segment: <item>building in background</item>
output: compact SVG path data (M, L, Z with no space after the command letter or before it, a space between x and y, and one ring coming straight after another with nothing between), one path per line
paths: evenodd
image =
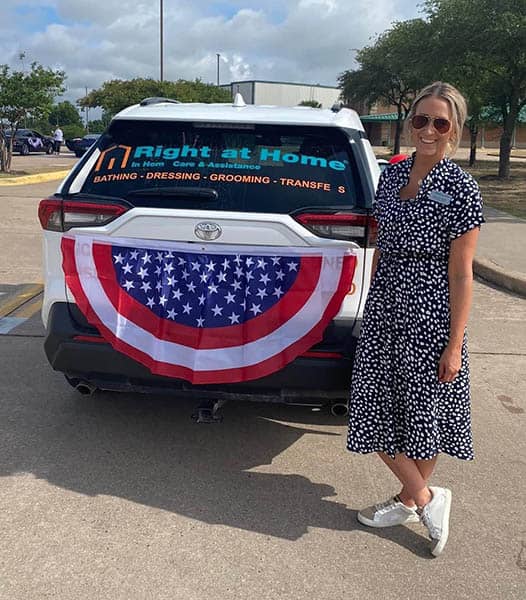
M241 93L246 104L288 106L296 106L305 101L314 101L320 103L322 108L332 108L339 100L341 91L338 87L284 82L252 80L248 81L238 81L219 86L225 89L230 89L233 98L236 93Z

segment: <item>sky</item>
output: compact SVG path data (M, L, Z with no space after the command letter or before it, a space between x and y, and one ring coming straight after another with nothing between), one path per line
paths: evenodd
M356 50L370 43L394 22L422 16L419 7L421 0L243 0L162 0L164 11L164 80L200 78L204 82L216 83L219 52L220 83L253 79L327 85L336 85L339 73L356 65L353 60ZM47 67L60 68L66 72L66 92L63 98L74 102L88 90L98 88L107 80L140 77L160 78L160 0L0 0L0 61L17 70L27 68L34 60Z

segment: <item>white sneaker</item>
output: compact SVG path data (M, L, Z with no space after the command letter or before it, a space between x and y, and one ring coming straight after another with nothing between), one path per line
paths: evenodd
M450 490L446 488L434 487L429 487L432 494L432 498L430 502L422 508L420 515L421 521L427 527L432 542L431 549L431 553L435 556L439 556L442 552L448 539L449 529L449 521L452 495Z
M402 503L398 495L386 501L366 508L358 512L357 517L359 522L367 526L378 528L389 527L409 523L419 522L419 518L415 508L408 507Z

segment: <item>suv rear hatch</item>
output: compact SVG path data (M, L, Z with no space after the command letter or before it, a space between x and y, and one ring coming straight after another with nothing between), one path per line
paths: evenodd
M305 246L352 245L359 255L353 288L347 297L337 318L346 321L345 330L351 329L359 309L365 260L365 250L373 233L373 222L369 216L367 187L346 133L335 127L217 123L115 120L65 184L60 198L63 230L86 228L99 236L199 243L208 234L207 243L255 246ZM334 350L342 347L341 330L330 325L321 344L324 349ZM79 325L87 326L79 311L72 310ZM66 290L69 301L75 303L71 293ZM215 241L212 230L221 234Z

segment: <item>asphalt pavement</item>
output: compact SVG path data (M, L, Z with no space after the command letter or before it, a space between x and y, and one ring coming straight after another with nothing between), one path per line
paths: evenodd
M524 600L526 593L525 421L526 415L526 302L516 296L476 282L470 330L473 420L476 459L470 463L442 456L432 483L449 486L453 492L450 539L442 557L432 559L425 531L419 524L382 530L367 529L356 521L357 510L396 493L397 483L377 457L353 455L345 451L346 423L323 412L281 405L229 402L223 408L224 423L198 426L190 417L197 403L170 397L99 393L88 397L79 395L48 364L42 349L43 331L38 314L0 338L0 552L0 598L7 600L75 599L80 600L250 600Z

